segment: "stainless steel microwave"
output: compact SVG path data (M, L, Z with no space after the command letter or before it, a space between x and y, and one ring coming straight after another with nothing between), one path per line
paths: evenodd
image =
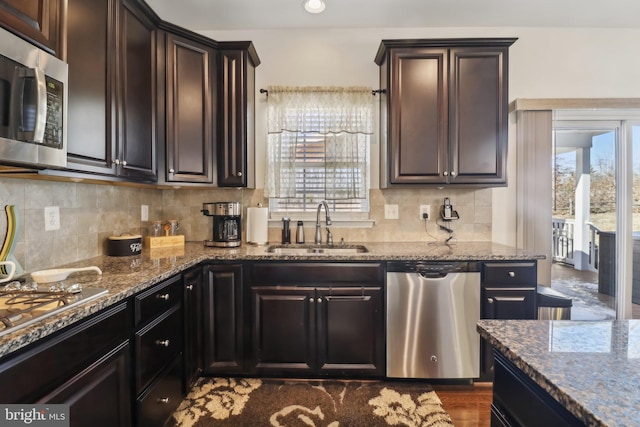
M68 65L59 59L5 30L0 28L0 164L36 168L66 168L67 149L66 138L66 128Z

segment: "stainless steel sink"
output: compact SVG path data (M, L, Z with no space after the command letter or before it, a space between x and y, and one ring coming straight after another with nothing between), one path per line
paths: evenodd
M272 245L266 248L266 252L275 254L286 255L353 255L370 252L364 245L335 245L331 246L327 245Z

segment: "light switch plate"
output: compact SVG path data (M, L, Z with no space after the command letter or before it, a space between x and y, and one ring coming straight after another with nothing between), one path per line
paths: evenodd
M149 219L149 206L147 205L141 205L141 221L148 221Z
M385 204L385 219L398 219L399 216L398 211L398 205L396 204Z

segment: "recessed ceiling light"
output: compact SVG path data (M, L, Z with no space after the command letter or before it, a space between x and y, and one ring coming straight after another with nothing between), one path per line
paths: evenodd
M304 3L304 7L307 12L315 14L320 13L324 11L326 6L324 1L322 0L306 0Z

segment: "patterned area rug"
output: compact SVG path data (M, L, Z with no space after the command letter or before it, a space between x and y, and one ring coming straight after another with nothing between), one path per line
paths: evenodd
M187 427L229 426L336 427L342 426L355 427L393 426L450 427L454 424L443 408L440 400L429 384L395 382L318 380L300 381L294 380L201 378L173 415L176 426Z

